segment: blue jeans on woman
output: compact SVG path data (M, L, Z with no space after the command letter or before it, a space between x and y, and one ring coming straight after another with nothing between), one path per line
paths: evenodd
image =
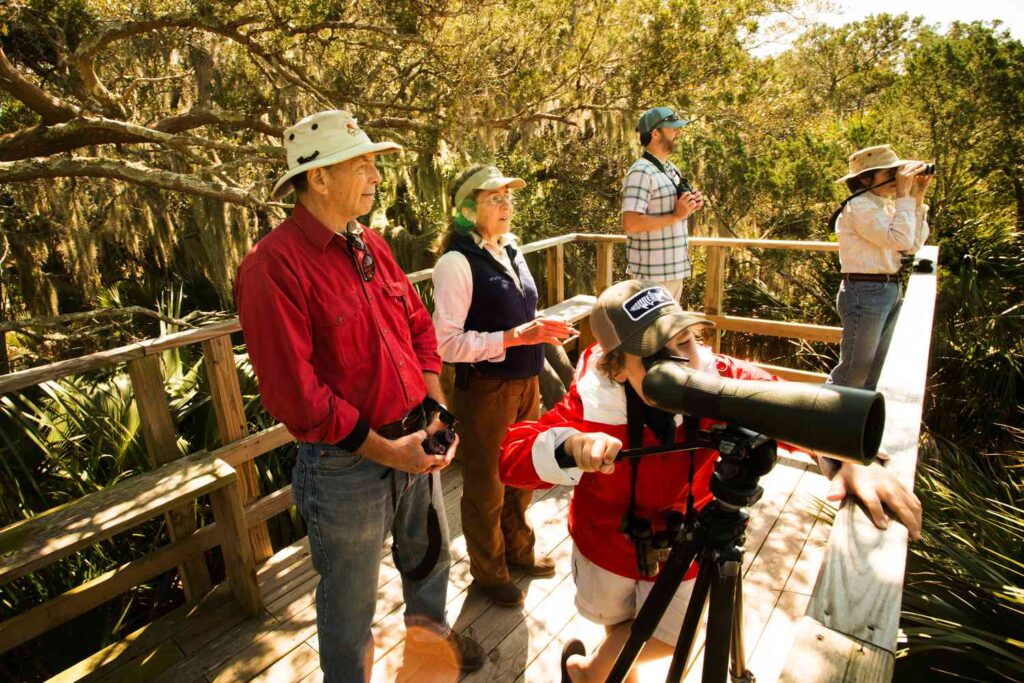
M881 282L843 279L837 297L837 309L843 324L839 363L832 371L828 383L872 390L876 389L903 299L902 283L896 282Z
M392 551L396 567L403 571L412 571L427 553L427 516L430 499L428 476L396 471L328 444L300 443L293 475L293 498L306 523L313 565L321 578L315 594L320 658L325 683L364 682L366 674L365 655L373 645L371 629L376 605L382 546L390 532L394 540ZM433 483L434 504L441 524L441 553L432 571L420 582L403 578L406 625L429 628L441 636L448 631L445 606L450 561L449 536L439 481Z

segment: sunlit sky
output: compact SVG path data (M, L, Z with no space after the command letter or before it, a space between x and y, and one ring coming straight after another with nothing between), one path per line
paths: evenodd
M953 21L1000 20L1005 28L1017 39L1024 40L1024 0L832 0L827 3L821 2L818 9L805 9L798 14L798 18L822 22L835 26L858 20L873 14L887 13L894 14L906 13L912 16L923 16L926 22L945 28ZM782 38L763 45L754 53L767 54L778 52L788 46L789 40ZM780 17L787 21L791 17Z

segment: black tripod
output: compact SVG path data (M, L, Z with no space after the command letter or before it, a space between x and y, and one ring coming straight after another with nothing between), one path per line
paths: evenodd
M694 515L691 486L690 510L654 585L631 628L630 633L606 681L622 682L628 674L645 644L651 637L694 560L698 562L699 569L666 681L679 683L691 652L705 603L709 601L702 683L723 683L731 669L732 683L753 683L754 675L747 670L742 635L742 584L741 575L746 527L750 518L741 508L757 503L764 491L756 482L774 466L776 459L776 442L761 434L726 425L698 435L684 443L620 451L619 458L632 458L659 453L711 448L720 453L710 487L715 499Z

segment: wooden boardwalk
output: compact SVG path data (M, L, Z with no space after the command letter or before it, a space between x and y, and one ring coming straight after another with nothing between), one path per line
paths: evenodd
M304 539L280 551L260 567L258 577L265 607L262 616L245 619L223 584L193 608L182 607L52 679L56 681L155 681L173 683L241 681L320 681L314 598L317 580ZM498 608L468 587L471 582L459 510L462 482L459 467L453 464L442 476L453 554L447 612L457 630L475 638L489 654L484 669L462 680L495 683L518 681L558 682L560 648L570 638L581 638L590 651L600 643L605 631L576 614L570 564L571 542L565 525L571 491L564 487L538 492L528 512L537 532L538 553L554 557L558 571L554 577L542 579L514 576L527 595L524 608ZM760 683L777 680L794 637L796 621L804 615L825 550L830 525L819 518L818 507L829 486L811 461L786 455L762 482L766 495L751 511L744 579L745 633L749 663ZM457 681L456 671L434 660L431 666L404 661L401 580L385 548L373 634L377 645L373 681ZM642 680L663 681L664 672L643 671ZM686 678L699 681L699 663Z

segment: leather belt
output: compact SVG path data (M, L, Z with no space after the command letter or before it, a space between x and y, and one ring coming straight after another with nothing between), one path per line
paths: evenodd
M883 273L873 274L844 273L844 279L851 281L893 282L898 282L900 278L899 273L891 274L881 274Z
M414 407L401 419L391 423L382 426L375 430L378 434L390 440L395 440L412 433L425 428L427 425L427 411L422 403Z

